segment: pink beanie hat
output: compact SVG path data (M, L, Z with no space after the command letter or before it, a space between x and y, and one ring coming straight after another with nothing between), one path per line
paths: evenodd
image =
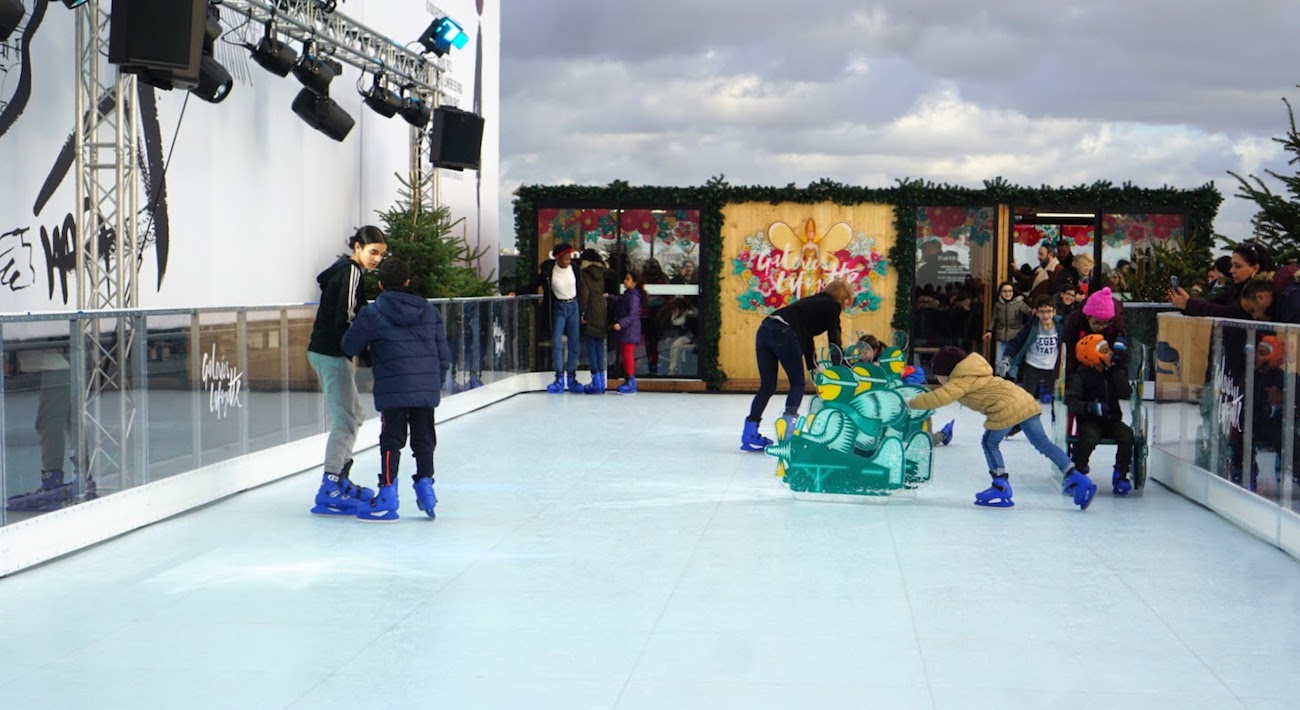
M1092 294L1087 300L1082 310L1085 316L1089 316L1104 320L1110 320L1114 318L1115 314L1115 309L1112 297L1112 293L1108 286Z

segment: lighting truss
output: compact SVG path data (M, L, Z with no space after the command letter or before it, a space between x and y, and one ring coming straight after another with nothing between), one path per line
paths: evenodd
M311 42L319 53L368 73L383 72L409 91L440 98L441 66L422 55L397 44L390 38L369 28L339 12L330 10L336 3L319 0L282 0L272 3L255 0L222 0L220 8L247 17L252 23L261 24L274 21L277 34L302 42Z

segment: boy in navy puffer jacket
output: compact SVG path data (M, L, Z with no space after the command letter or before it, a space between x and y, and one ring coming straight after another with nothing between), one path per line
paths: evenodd
M370 521L390 521L398 519L398 496L395 485L402 450L405 446L409 429L412 450L416 463L414 486L418 507L430 518L435 517L436 498L433 488L433 457L436 441L434 426L434 409L440 402L440 387L450 367L450 354L441 313L424 298L409 290L410 272L406 263L391 255L377 268L382 291L375 301L358 315L342 340L342 350L351 357L369 349L373 369L375 406L381 413L382 427L380 437L381 462L380 489L368 505L360 505L357 518Z

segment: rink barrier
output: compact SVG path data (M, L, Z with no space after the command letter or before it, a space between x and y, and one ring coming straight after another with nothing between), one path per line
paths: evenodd
M320 459L328 434L319 434L175 475L0 527L0 577L15 573L236 494L320 467ZM553 378L552 373L525 373L505 378L472 390L444 396L435 413L435 421L440 424L523 393L544 391ZM372 417L364 423L358 435L358 442L377 442L380 431L380 417ZM304 492L302 510L285 513L306 515L313 489ZM371 445L357 451L377 448Z

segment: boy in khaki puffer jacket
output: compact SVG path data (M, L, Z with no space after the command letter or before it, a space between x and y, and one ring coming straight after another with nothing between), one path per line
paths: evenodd
M1081 509L1086 510L1096 492L1097 486L1076 469L1067 454L1049 440L1041 424L1041 408L1037 400L1012 382L996 377L990 364L979 354L967 354L959 347L943 347L934 356L931 367L942 386L907 402L912 409L935 409L956 401L986 415L985 431L981 443L992 479L991 487L976 494L976 505L996 507L1012 507L1012 491L999 445L1014 426L1018 425L1035 448L1061 470L1065 477L1065 491Z

